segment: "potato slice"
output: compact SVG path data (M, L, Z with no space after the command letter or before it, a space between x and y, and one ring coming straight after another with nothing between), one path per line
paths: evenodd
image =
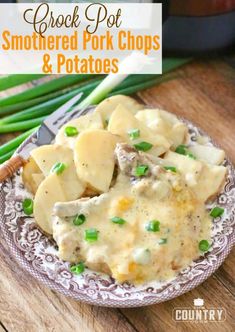
M225 157L225 152L221 149L211 146L201 145L197 144L189 147L188 150L193 153L194 156L198 159L206 162L213 165L220 165L223 161Z
M22 175L22 179L25 186L27 190L34 194L35 194L39 184L38 183L36 180L35 182L34 175L37 175L36 174L44 178L44 176L41 171L40 169L32 157L30 157L27 163L24 165Z
M176 115L170 112L160 109L159 108L159 113L161 118L166 122L172 125L179 123L180 121Z
M135 116L136 118L150 128L154 133L162 135L172 142L172 145L175 149L179 145L185 143L187 137L188 129L186 125L179 121L175 115L160 109L147 109L138 112Z
M78 178L73 158L73 151L69 148L64 146L56 145L46 145L38 148L32 151L31 155L42 172L45 176L49 175L52 168L58 162L66 164L66 169L58 176L64 189L65 194L68 198L68 200L78 199L85 190L85 184Z
M49 175L50 172L52 168L56 163L61 162L65 163L68 167L69 166L74 163L73 162L73 152L67 147L66 147L59 145L53 144L55 145L44 145L37 148L31 151L31 156L34 160L41 171L45 176Z
M176 166L176 167L183 176L185 180L185 181L189 187L192 187L197 185L199 177L200 177L203 166L203 163L197 160L195 160L187 156L182 155L171 151L170 151L164 156L164 160L168 162L170 164L167 166Z
M193 188L193 190L199 200L205 202L209 200L209 199L213 199L219 192L222 188L223 185L225 181L227 170L225 166L209 165L204 163L203 169L199 178L198 181L197 185Z
M32 178L35 183L37 187L38 188L41 183L45 178L45 176L41 173L34 173L36 174L32 174ZM36 191L35 192L36 194Z
M85 182L90 186L100 192L104 192L108 191L112 179L114 168L114 151L116 143L120 141L119 137L112 134L104 130L95 129L97 130L92 130L84 131L78 138L75 145L74 158L76 166L78 176Z
M150 143L154 146L147 152L156 156L158 156L166 152L170 148L170 144L164 136L151 133L151 130L142 123L127 109L119 104L111 116L108 127L108 131L114 134L118 135L122 137L124 142L126 142L132 145L140 142L145 141ZM128 133L133 129L140 129L140 137L133 141Z
M115 95L104 100L96 107L95 112L100 113L105 127L108 120L109 121L111 115L118 105L122 105L134 114L139 110L144 108L144 106L140 104L134 99L130 97L123 95Z
M75 127L77 129L78 133L78 134L88 129L103 129L103 124L102 119L100 114L98 113L93 112L70 121L60 128L60 129L55 139L55 143L60 145L70 147L68 148L74 149L75 142L78 136L74 136L70 137L66 136L65 132L65 128L69 126Z
M50 174L40 185L36 193L34 200L34 217L36 222L42 230L49 234L52 234L52 213L55 202L64 202L68 200L63 189L63 186L58 175L54 174Z
M178 123L173 125L173 127L172 127L168 137L167 137L171 142L172 140L172 146L174 150L180 145L186 143L188 138L188 129L186 125L180 122Z
M159 110L157 109L146 109L138 112L135 116L141 123L150 128L153 132L157 132L159 134L165 135L171 129L171 125L167 122L163 120L160 116Z

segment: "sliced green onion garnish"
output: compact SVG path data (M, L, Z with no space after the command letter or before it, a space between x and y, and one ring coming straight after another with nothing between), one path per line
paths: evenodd
M184 155L189 157L193 159L197 159L196 158L190 151L189 152L187 146L183 145L179 145L176 149L175 151L176 153Z
M66 165L63 163L57 162L59 163L57 163L52 167L51 172L52 173L56 173L58 175L62 173L66 168Z
M146 175L149 169L148 165L140 165L136 167L135 170L135 174L138 178L139 177Z
M187 156L191 158L192 159L196 160L196 158L191 152L187 152L186 155Z
M70 267L70 271L74 274L78 275L84 272L85 268L85 266L83 262L79 262L81 263L74 265Z
M160 231L160 222L156 220L153 220L149 222L145 225L145 229L150 232L156 232Z
M89 242L93 242L97 241L98 237L98 231L96 229L92 228L85 230L85 240Z
M183 145L179 145L176 149L175 152L179 154L186 155L187 151L187 146Z
M164 169L166 170L170 170L172 172L176 173L177 172L177 168L173 166L165 166Z
M123 225L121 224L127 223L125 222L127 221L122 218L116 216L112 218L111 217L111 221L116 224Z
M144 141L136 144L134 144L134 146L137 150L146 152L146 151L150 150L153 146L152 144Z
M65 129L65 135L69 137L76 136L78 135L78 131L76 127L71 126L67 126Z
M201 240L199 243L199 250L203 252L207 252L209 250L210 246L209 242L206 240Z
M167 238L162 238L160 240L159 238L158 244L160 245L168 243L167 242Z
M216 206L216 207L213 208L210 212L210 216L214 218L216 218L220 216L224 213L224 209Z
M81 215L76 215L73 220L73 224L77 226L82 225L86 220L86 218L84 214L79 214Z
M140 137L140 130L138 129L132 129L128 131L128 134L131 140L132 140L136 139Z
M23 210L26 215L31 215L33 212L33 200L28 198L26 198L22 203Z
M105 123L106 127L109 125L109 119L105 119Z

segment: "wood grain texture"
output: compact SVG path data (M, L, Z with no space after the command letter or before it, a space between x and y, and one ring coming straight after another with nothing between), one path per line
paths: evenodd
M11 256L4 240L0 234L0 262L1 266L0 301L0 332L7 330L11 332L45 332L49 331L60 332L80 331L93 332L131 332L136 331L143 332L188 331L231 332L235 330L234 313L234 299L235 249L229 256L220 268L206 281L195 289L177 298L167 302L143 308L127 309L113 309L96 307L77 302L47 289L22 269ZM235 70L223 61L213 60L211 61L197 61L184 67L178 71L179 78L139 93L137 97L147 104L163 108L188 119L203 129L218 143L225 149L232 162L235 163ZM207 307L225 307L227 316L225 323L175 323L172 319L172 310L177 307L193 307L193 299L198 297L203 298ZM9 140L13 135L0 135L0 143ZM11 89L11 94L17 90ZM27 84L27 88L33 85Z
M1 235L0 240L1 266L0 301L0 315L2 324L6 327L8 331L27 332L44 332L50 331L57 332L84 331L91 332L95 331L100 332L114 332L118 331L125 332L132 332L136 330L121 313L115 309L108 309L87 305L65 297L43 286L21 268L9 254L9 250L4 240Z
M215 330L220 331L232 331L232 326L234 323L234 313L231 307L232 305L234 309L235 302L232 294L214 275L197 288L177 298L165 303L137 309L123 309L122 312L132 323L140 332L157 331L193 331L214 332ZM184 322L176 323L172 318L172 312L174 308L186 307L193 308L193 300L196 298L203 298L206 307L215 308L225 308L227 315L225 323L192 323ZM139 316L144 317L139 320Z

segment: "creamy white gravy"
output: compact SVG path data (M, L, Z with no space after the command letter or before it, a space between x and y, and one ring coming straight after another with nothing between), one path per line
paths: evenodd
M203 203L198 202L193 194L181 180L179 175L170 172L161 171L156 181L150 177L134 181L128 176L121 173L118 177L116 184L109 192L96 197L65 203L57 203L55 207L56 216L53 223L53 234L59 248L59 255L61 259L74 263L82 260L89 268L111 274L119 282L128 281L139 283L151 280L166 280L175 276L179 271L187 266L200 255L198 244L201 239L210 239L210 230L211 222ZM92 243L85 241L85 230L95 228L98 232L98 240ZM146 224L152 220L159 221L159 231L153 232L146 230ZM76 214L85 214L86 220L81 226L74 226L73 219ZM115 224L110 219L116 216L123 218L126 222L122 225Z

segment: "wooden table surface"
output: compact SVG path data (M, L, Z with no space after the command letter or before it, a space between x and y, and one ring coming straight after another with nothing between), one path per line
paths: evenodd
M61 332L80 331L91 332L131 332L135 331L144 332L179 331L235 331L234 319L235 315L234 297L235 251L232 252L220 268L207 280L195 289L177 298L167 302L142 308L122 309L112 309L93 306L74 301L45 287L23 270L12 257L4 240L0 233L0 331L32 332L57 331ZM221 59L202 61L194 61L178 71L178 78L155 87L139 93L137 97L147 104L162 108L184 117L192 121L203 129L224 148L235 165L235 70L229 62ZM206 307L225 308L227 315L224 323L175 323L172 318L172 310L177 307L193 307L193 298L203 298ZM11 135L0 136L0 144L13 136Z

